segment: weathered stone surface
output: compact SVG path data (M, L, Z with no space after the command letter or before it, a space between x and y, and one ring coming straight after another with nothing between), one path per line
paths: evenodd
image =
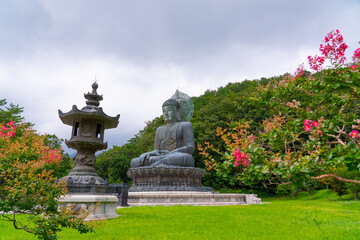
M127 173L132 180L132 186L129 191L132 192L155 191L206 191L202 186L201 178L205 174L205 170L196 168L186 167L140 167L138 168L130 168Z
M69 182L67 186L68 194L90 194L99 195L108 194L113 195L114 191L114 187L113 186L105 185L85 184L71 184Z
M180 192L182 191L174 192L175 191L168 192L161 191L157 192L129 192L128 201L129 206L143 206L150 205L148 206L159 205L206 205L210 206L227 205L238 205L257 204L261 204L261 199L256 197L256 195L252 194L222 194L207 192Z
M87 219L89 220L100 219L115 218L119 215L116 214L117 200L116 196L105 194L107 195L95 194L97 195L91 194L71 194L66 196L62 199L58 201L62 204L66 206L70 204L74 204L74 210L90 210L90 214Z
M154 149L155 150L141 154L138 158L131 159L131 168L145 167L149 166L154 167L164 166L183 167L194 167L194 158L192 157L195 147L194 137L192 124L188 121L184 121L179 118L179 113L182 108L180 102L174 99L169 99L163 103L162 107L164 120L166 125L158 127L155 134L154 145ZM188 100L192 102L190 98Z

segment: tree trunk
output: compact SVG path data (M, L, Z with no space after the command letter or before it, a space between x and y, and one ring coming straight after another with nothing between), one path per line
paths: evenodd
M355 200L358 200L358 194L357 185L355 185L355 189L354 194Z
M351 179L346 179L335 174L325 174L315 177L311 177L312 180L319 180L324 178L333 177L339 180L339 181L351 183L358 184L360 184L360 181Z

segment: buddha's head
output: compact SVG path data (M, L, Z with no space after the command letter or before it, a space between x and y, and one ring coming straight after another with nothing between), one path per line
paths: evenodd
M167 102L166 100L162 106L163 112L163 116L165 123L170 123L179 121L178 120L178 114L179 104L176 100L172 99L168 99Z

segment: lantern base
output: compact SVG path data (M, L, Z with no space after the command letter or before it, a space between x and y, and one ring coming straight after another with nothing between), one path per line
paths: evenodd
M73 203L73 209L75 213L79 213L79 211L89 211L90 213L86 219L87 220L105 219L114 218L118 217L116 210L118 200L116 196L110 195L102 195L80 194L69 194L59 201L62 206L67 206Z

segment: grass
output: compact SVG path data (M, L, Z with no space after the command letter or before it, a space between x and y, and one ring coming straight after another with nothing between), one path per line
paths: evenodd
M208 207L202 206L140 207L122 208L117 210L119 217L115 219L110 219L102 226L96 229L96 233L80 234L73 230L67 229L60 233L60 239L154 239L273 239L349 239L360 239L360 201L352 201L349 196L345 196L343 201L339 201L336 195L326 190L322 190L315 193L309 201L306 192L291 200L284 198L274 199L268 198L263 200L267 204L244 206L224 206ZM21 239L36 239L30 234L18 230L14 230L9 223L0 220L0 240Z

